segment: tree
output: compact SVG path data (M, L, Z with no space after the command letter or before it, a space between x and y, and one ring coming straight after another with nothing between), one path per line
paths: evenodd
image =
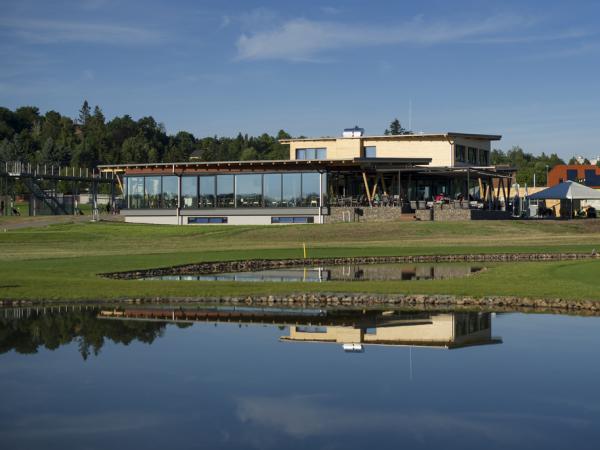
M396 117L390 124L389 128L384 131L385 136L386 135L401 135L412 134L412 132L402 127L400 122Z
M91 109L87 100L84 100L83 104L79 112L78 123L83 126L85 127L87 124L91 116Z
M575 165L579 164L576 158L575 157L571 157L571 158L568 163L570 165Z

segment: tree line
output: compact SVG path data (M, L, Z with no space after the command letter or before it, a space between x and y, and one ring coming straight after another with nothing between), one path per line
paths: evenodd
M259 136L250 136L240 133L235 137L195 137L192 133L181 131L174 135L168 135L163 124L158 122L151 116L143 117L137 120L128 115L119 116L107 121L99 106L91 107L88 102L84 101L77 118L73 119L52 110L42 115L37 107L25 106L12 110L0 106L0 161L19 161L35 164L69 165L79 167L94 167L101 164L171 162L188 161L192 155L200 161L287 159L289 155L288 147L279 143L280 139L291 138L289 134L281 129L275 137L265 133ZM537 184L545 184L547 170L565 162L554 153L548 155L544 153L538 156L525 152L521 147L514 147L507 151L496 149L491 152L491 164L509 164L517 169L517 183L533 184L534 173ZM405 129L396 117L384 131L386 135L413 134L410 130Z
M84 360L90 356L99 354L107 339L117 344L128 345L135 341L151 344L157 339L163 336L166 326L166 322L153 322L118 320L104 320L96 318L99 310L92 309L63 313L34 314L29 317L17 320L8 318L0 318L0 354L12 351L22 354L31 354L36 353L42 348L50 350L55 350L62 346L76 342L81 355Z
M210 137L196 138L192 133L181 131L174 135L168 135L163 124L159 123L151 116L143 117L136 121L127 114L107 121L99 105L92 108L85 100L77 118L73 119L52 110L42 115L37 107L25 106L12 110L0 106L0 161L19 161L35 164L69 165L79 167L94 167L101 164L170 162L187 161L193 155L203 161L230 160L284 159L289 155L287 146L280 144L277 140L292 137L282 129L275 137L265 133L256 137L240 134L235 137Z

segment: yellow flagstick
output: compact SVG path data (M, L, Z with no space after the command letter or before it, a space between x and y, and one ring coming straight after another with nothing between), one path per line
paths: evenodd
M306 245L307 244L303 243L303 251L304 259L308 258L307 257L307 254Z

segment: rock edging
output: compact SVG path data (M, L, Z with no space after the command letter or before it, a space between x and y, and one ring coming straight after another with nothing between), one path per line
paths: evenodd
M136 279L172 275L211 274L229 272L237 272L317 265L372 264L377 263L417 263L470 262L521 262L574 260L598 258L599 254L595 252L589 253L512 253L490 254L438 255L392 256L360 257L321 258L301 259L282 259L278 260L266 259L238 260L205 262L167 267L120 272L103 273L99 276L115 279Z

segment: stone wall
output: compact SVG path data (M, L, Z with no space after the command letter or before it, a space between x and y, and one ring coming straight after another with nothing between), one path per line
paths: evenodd
M394 207L361 207L357 208L351 207L330 207L330 216L325 216L325 223L353 222L387 222L400 220L402 213L400 208ZM355 213L356 208L362 210L363 214L362 216Z
M437 206L432 209L420 210L415 211L414 215L417 220L426 221L434 220L435 221L458 221L481 220L507 220L511 219L511 214L507 211L494 211L475 209L462 209L447 207L441 207Z

